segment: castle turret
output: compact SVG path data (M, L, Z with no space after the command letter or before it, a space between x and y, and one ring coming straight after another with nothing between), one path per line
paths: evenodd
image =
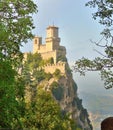
M38 51L40 48L41 43L42 45L42 38L37 36L35 36L33 40L33 53L39 52Z
M60 38L58 36L58 27L53 26L49 26L46 31L46 47L48 51L52 51L58 49L59 48Z
M46 31L46 37L45 41L46 40L45 44L42 44L42 38L37 36L35 38L34 36L33 43L33 53L40 53L43 59L48 60L46 59L53 58L54 62L55 65L59 60L59 59L63 58L62 59L64 58L65 60L66 51L65 47L61 46L60 45L60 40L59 36L58 27L53 26L49 26Z
M47 30L47 35L46 33L47 37L47 38L51 38L52 37L58 38L58 27L53 26L49 26L49 28L48 26L46 32Z

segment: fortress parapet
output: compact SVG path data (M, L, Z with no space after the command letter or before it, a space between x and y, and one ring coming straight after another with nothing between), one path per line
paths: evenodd
M64 62L59 62L61 63L53 64L48 64L43 67L43 68L47 74L48 73L49 73L53 74L57 68L58 69L60 70L62 74L65 74L66 69L65 71L66 67L66 63Z

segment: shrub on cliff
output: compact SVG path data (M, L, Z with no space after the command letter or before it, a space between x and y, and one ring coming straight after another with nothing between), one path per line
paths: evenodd
M59 79L61 76L61 71L58 69L57 68L53 74L55 77Z
M62 113L59 105L53 98L51 94L51 92L44 91L43 89L39 88L38 91L35 102L31 102L31 103L27 109L25 118L23 119L24 123L24 128L27 128L31 130L33 129L34 130L34 129L41 130L75 130L71 128L76 127L75 126L71 119L66 115L62 115Z
M28 53L27 58L24 64L23 63L22 71L22 75L26 83L26 85L29 85L35 86L41 81L46 78L46 74L42 68L41 67L43 60L40 54L36 53L34 54ZM33 81L33 85L32 84Z
M53 95L55 98L55 99L60 101L63 97L64 93L64 89L63 88L58 82L54 81L51 85L50 87Z

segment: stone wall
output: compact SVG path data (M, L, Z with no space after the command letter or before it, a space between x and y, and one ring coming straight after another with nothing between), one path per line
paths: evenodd
M66 64L67 63L60 62L62 63L53 64L49 64L43 67L43 69L44 69L46 73L50 73L53 74L57 68L58 69L59 69L63 75L64 73L65 75L66 69L65 71L66 66L65 68Z
M56 62L56 49L55 51L45 52L46 53L41 53L42 58L46 60L52 57L53 57L54 61L55 64Z
M46 52L46 45L44 44L42 45L40 45L38 50L37 51L38 53L42 53Z

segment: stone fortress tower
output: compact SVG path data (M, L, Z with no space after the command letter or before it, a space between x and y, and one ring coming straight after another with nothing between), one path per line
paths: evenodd
M66 57L66 50L64 46L60 46L60 40L59 36L58 27L53 26L49 26L46 30L46 35L45 44L42 44L42 37L35 36L33 40L33 53L40 53L43 59L46 59L53 58L54 62L55 65L58 61L58 58L61 57Z

